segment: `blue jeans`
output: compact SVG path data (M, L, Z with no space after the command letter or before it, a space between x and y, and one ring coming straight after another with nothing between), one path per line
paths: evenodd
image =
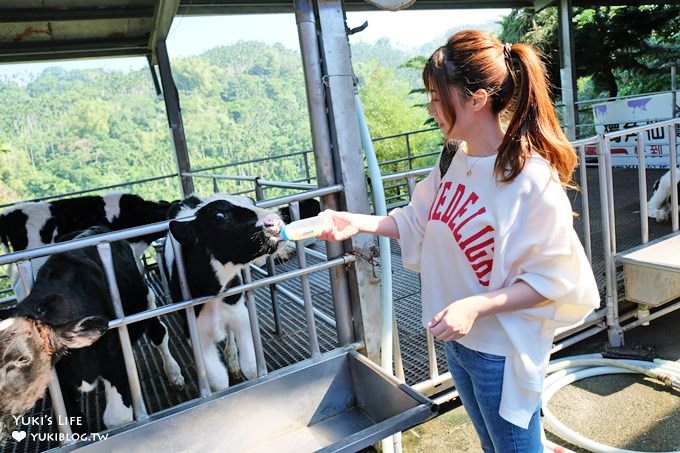
M480 439L482 449L486 453L542 453L543 449L541 440L540 407L535 410L527 430L521 428L500 417L499 412L505 361L505 357L474 351L454 341L445 342L445 349L448 366L452 374L455 387Z

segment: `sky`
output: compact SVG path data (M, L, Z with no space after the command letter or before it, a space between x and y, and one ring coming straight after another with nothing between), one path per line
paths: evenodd
M270 44L279 43L292 50L299 47L294 14L269 14L265 15L197 16L179 16L175 18L168 37L168 49L171 59L199 54L213 47L231 44L241 41L260 41ZM368 20L368 28L351 37L351 42L374 42L382 38L388 38L395 47L408 50L417 48L436 39L445 40L447 30L463 25L473 26L496 21L509 13L510 9L482 9L476 10L453 10L411 11L390 12L384 11L347 13L347 24L351 29ZM125 70L138 69L146 66L145 57L130 58L98 59L17 64L0 64L0 79L5 76L31 78L47 67L60 66L69 69L102 68L113 70Z

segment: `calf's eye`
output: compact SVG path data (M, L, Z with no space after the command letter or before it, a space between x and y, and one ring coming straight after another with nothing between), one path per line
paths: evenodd
M21 364L26 364L30 362L30 357L26 355L22 355L16 360Z
M226 215L222 212L216 212L214 216L217 221L221 221L225 219L226 217Z

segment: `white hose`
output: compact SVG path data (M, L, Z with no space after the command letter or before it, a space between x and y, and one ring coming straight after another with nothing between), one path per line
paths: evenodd
M554 433L571 443L595 453L642 453L635 451L619 449L596 442L570 429L558 420L549 409L548 404L551 397L562 388L576 381L593 376L610 374L631 373L642 374L661 382L680 391L680 364L671 361L656 359L652 362L634 360L612 359L603 358L601 354L590 354L564 358L551 361L548 367L544 388L542 407L544 418L544 423L549 426ZM676 451L667 453L680 453Z

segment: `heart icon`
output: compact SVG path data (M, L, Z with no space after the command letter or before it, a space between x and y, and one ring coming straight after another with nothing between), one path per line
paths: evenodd
M20 442L25 439L27 435L25 431L13 431L11 436L18 442Z

